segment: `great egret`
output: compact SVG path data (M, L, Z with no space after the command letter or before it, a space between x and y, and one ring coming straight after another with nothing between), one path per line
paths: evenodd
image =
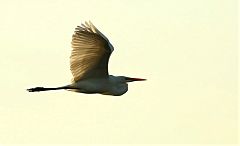
M101 94L118 96L122 95L128 91L128 82L139 81L143 81L147 79L124 77L126 76L114 76L108 74L108 64L109 58L114 49L114 48L105 35L104 35L89 21L84 23L86 24L81 24L81 26L77 26L73 35L71 44L73 49L71 53L70 60L70 67L73 77L72 84L60 87L52 88L37 87L28 89L26 89L30 92L35 92L51 90L55 90L64 89L77 92L84 93L97 93Z

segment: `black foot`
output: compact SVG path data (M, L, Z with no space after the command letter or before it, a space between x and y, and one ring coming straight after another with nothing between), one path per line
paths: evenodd
M37 87L28 89L26 90L30 92L35 92L44 91L44 87Z

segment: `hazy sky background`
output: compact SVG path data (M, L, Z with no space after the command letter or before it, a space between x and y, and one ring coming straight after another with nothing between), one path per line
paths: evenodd
M237 11L236 0L163 0L151 0L147 1L131 0L27 0L7 0L0 3L0 49L1 81L0 104L0 143L175 143L237 143L237 138ZM147 78L146 82L130 83L128 92L122 96L118 97L99 95L89 95L63 91L59 91L36 93L29 93L24 90L30 87L41 86L51 87L64 85L70 83L72 77L69 67L69 57L71 50L71 37L75 27L86 20L91 20L95 26L107 36L114 46L115 50L110 59L109 69L111 74Z

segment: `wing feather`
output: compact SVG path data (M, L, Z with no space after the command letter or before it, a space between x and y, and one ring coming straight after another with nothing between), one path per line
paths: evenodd
M75 82L85 78L107 77L108 75L108 61L112 51L113 51L113 47L106 37L89 21L90 22L85 22L85 24L81 24L81 26L77 26L74 33L72 37L72 50L70 58L70 67L73 77L73 82Z

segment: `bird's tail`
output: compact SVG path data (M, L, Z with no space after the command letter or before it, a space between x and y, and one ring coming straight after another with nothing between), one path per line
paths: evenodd
M27 89L27 91L32 92L37 92L44 91L55 90L68 89L73 89L68 85L66 86L58 87L54 88L50 88L40 87L36 87Z

